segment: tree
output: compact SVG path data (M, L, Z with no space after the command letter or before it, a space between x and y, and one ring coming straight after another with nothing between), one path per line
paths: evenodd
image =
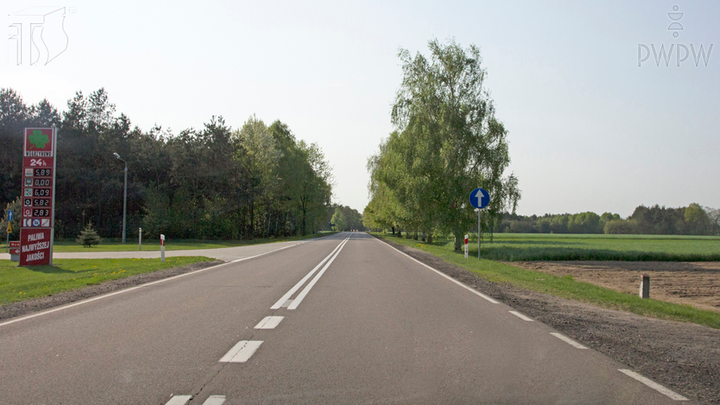
M83 230L77 238L76 242L86 247L91 247L94 245L98 245L101 241L101 239L97 233L92 226L92 222L88 222L87 226Z
M506 210L515 210L520 194L515 175L503 176L510 161L508 150L507 133L502 123L495 118L494 104L483 84L487 72L482 68L479 49L472 44L466 51L452 40L445 46L434 40L429 42L430 60L419 54L413 59L408 51L400 49L399 56L403 64L403 79L392 109L392 121L396 130L381 147L380 153L370 159L372 181L385 183L393 198L400 203L407 216L404 221L417 232L418 228L429 233L434 227L445 233L451 232L456 236L455 249L460 250L464 233L476 224L477 215L468 201L469 192L480 185L491 193L491 203L485 210L484 230L490 229L496 217Z
M331 220L333 224L333 229L336 231L344 231L349 230L347 221L340 207L336 207L335 211Z

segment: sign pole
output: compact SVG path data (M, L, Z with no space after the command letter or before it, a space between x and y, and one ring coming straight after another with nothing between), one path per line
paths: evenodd
M481 257L481 209L478 209L478 258L480 261Z
M50 225L50 242L49 265L52 266L53 264L54 238L54 226L55 204L56 181L57 175L56 168L57 170L57 160L55 157L53 160L53 165L52 174L53 178L52 183L52 203ZM58 156L57 155L57 131L55 127L52 128L53 137L54 153L54 157Z

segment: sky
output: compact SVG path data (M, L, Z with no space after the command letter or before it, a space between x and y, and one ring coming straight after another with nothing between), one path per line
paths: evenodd
M228 1L116 2L69 0L66 5L56 1L4 0L0 6L7 33L0 42L0 88L11 88L20 93L28 105L46 98L62 112L77 90L87 95L104 86L113 104L143 131L159 124L176 134L189 127L200 128L214 116L222 115L228 124L237 129L253 114L269 124L278 119L287 124L298 139L318 143L332 167L335 180L334 201L362 212L368 201L366 161L393 129L390 119L391 106L402 79L398 49L428 55L427 41L438 39L442 44L452 38L464 48L472 44L479 46L488 76L484 84L495 103L497 117L507 128L511 161L508 171L516 174L522 194L517 213L525 215L552 213L613 212L627 218L639 204L679 207L693 203L720 208L720 154L720 1L441 1ZM42 23L41 47L17 39L17 32L29 31L30 21Z

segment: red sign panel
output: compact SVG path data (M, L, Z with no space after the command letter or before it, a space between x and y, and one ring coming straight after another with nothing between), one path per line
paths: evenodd
M52 234L54 223L54 202L56 143L56 132L54 128L25 128L24 137L22 190L20 266L51 264L52 240Z
M20 234L20 266L43 265L49 265L51 256L51 229L47 228L43 229L28 229L22 228Z
M12 255L19 255L20 253L20 241L10 241L9 244L9 253Z

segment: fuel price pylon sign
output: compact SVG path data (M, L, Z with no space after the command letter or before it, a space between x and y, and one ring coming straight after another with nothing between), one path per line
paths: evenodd
M51 265L54 234L55 183L56 177L56 150L57 136L55 128L25 128L24 135L21 224L20 237L20 266L39 265Z

